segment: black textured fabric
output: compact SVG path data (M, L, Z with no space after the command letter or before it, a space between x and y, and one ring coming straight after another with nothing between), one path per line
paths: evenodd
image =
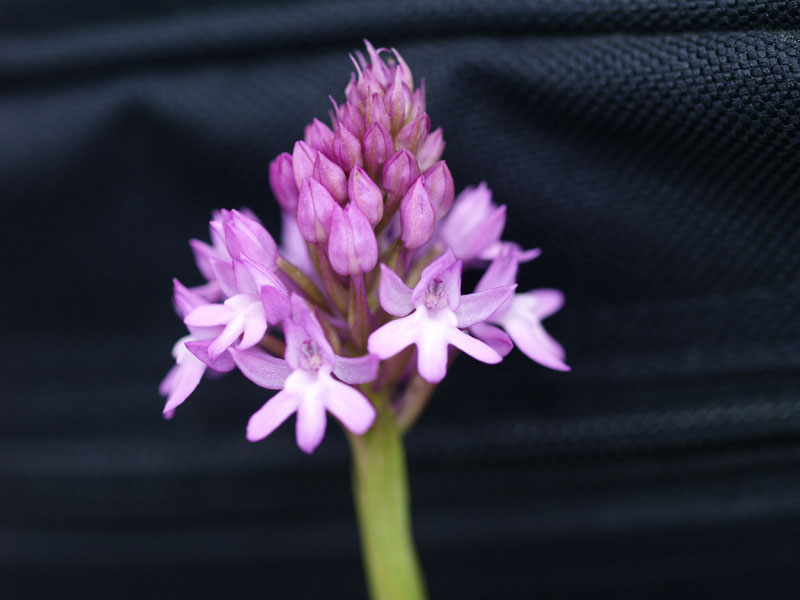
M513 353L499 368L459 360L408 443L417 537L433 598L624 597L794 597L800 536L800 7L796 1L670 1L364 2L231 3L215 0L120 3L14 0L0 7L0 196L3 208L2 393L0 400L0 597L62 596L127 598L230 597L240 593L275 598L365 598L349 489L346 446L334 427L313 458L298 452L289 426L258 445L244 441L244 425L265 394L238 376L204 383L169 424L161 420L157 384L170 365L169 349L183 329L170 307L170 277L200 284L186 240L204 236L212 208L250 206L274 229L278 215L267 185L267 161L290 147L310 118L327 114L329 92L340 100L351 68L346 56L363 38L399 48L416 75L426 77L431 121L445 130L447 159L459 188L486 179L510 214L506 237L545 253L521 271L520 288L559 287L568 296L565 309L545 324L567 348L572 374L549 373Z

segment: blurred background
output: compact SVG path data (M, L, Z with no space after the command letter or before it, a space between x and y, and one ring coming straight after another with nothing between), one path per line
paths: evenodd
M171 277L199 285L187 239L205 237L212 208L250 206L274 232L280 215L268 187L267 163L301 137L305 123L327 114L330 94L340 102L352 67L347 56L366 37L379 46L395 46L426 85L433 127L443 126L456 189L486 180L510 215L505 237L544 253L521 271L520 288L557 287L566 291L567 307L545 324L567 350L572 373L553 373L514 353L498 368L460 359L408 441L417 540L433 598L668 597L789 597L796 594L800 520L800 8L796 2L534 0L507 2L372 2L304 0L295 2L5 0L0 6L0 199L4 217L0 397L0 597L12 599L65 595L123 598L229 597L241 593L270 598L365 598L349 485L347 445L335 426L311 458L296 449L291 425L257 445L244 439L246 419L267 397L238 375L204 383L170 422L162 420L157 385L172 363L170 348L184 330L171 308Z

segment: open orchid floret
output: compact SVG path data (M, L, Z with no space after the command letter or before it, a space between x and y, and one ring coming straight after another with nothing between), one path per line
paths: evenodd
M268 324L279 323L289 311L288 290L276 273L277 247L273 239L260 223L238 211L223 211L220 221L212 221L212 229L220 230L231 260L227 262L213 257L209 261L221 290L227 298L222 304L206 304L196 307L183 318L188 327L222 327L221 331L209 348L209 356L216 358L239 339L237 348L243 350L254 346L260 342L266 332Z
M168 398L162 413L170 419L176 407L183 403L186 399L196 388L206 371L207 365L198 359L187 349L186 344L199 340L203 340L216 337L221 331L222 327L207 327L193 326L189 328L190 334L179 339L172 349L172 354L175 359L176 363L161 383L159 392ZM173 279L173 296L176 312L181 316L185 316L197 307L208 304L207 300L196 290L191 290L182 285L177 279Z
M390 314L401 318L391 321L369 336L368 350L378 358L385 359L395 355L413 343L417 346L417 368L422 377L432 383L439 383L446 375L448 359L448 346L452 345L480 361L494 365L502 360L501 355L485 343L467 334L462 330L484 321L511 296L516 286L508 285L462 296L460 291L462 262L449 250L422 271L420 282L411 290L391 269L381 264L380 305Z
M326 411L331 412L348 429L356 435L364 434L375 418L375 410L365 396L350 385L372 381L377 374L378 362L372 355L350 358L336 355L326 338L319 322L304 300L296 295L292 295L292 315L283 322L286 339L285 361L256 348L245 351L231 350L232 360L244 375L261 387L281 390L250 418L247 429L247 438L251 441L261 440L271 433L293 413L297 412L296 435L298 447L310 454L320 443L326 430ZM189 347L203 361L211 360L200 344Z
M513 345L508 341L509 336L519 349L531 359L546 367L561 371L569 371L570 367L565 362L565 352L562 346L545 331L541 321L555 313L563 306L564 299L562 291L551 289L537 289L525 293L515 294L503 303L485 322L474 325L470 328L471 333L486 342L502 355L506 355ZM519 263L528 257L517 248L510 245L500 250L498 256L489 267L475 288L478 293L515 282ZM504 327L507 335L497 328L489 322Z

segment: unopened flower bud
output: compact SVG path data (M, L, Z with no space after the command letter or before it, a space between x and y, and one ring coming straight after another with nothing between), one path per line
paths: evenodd
M312 122L305 129L304 141L317 151L322 153L329 157L332 157L332 145L334 134L330 128L315 117Z
M304 181L299 191L297 213L297 223L303 238L312 243L324 243L328 238L328 234L330 230L332 213L337 205L328 190L319 182L312 177L308 177Z
M369 127L375 123L379 123L388 130L391 128L391 122L389 114L387 111L384 100L378 93L372 93L367 102L365 112L365 118L366 126Z
M424 173L425 181L427 185L437 221L441 219L449 211L454 199L455 190L452 175L444 160L440 161Z
M367 219L371 226L375 226L381 219L383 215L383 195L380 189L363 169L356 165L350 173L348 180L348 194L350 201L356 204Z
M230 210L224 223L224 231L226 247L231 257L236 260L249 259L270 270L274 270L277 257L277 245L272 237L259 221L249 217L237 210Z
M384 164L382 174L382 187L388 195L390 200L402 198L405 195L412 183L420 177L420 171L415 158L408 150L402 149L389 157Z
M370 64L369 69L376 80L385 89L387 89L391 82L391 74L389 68L380 56L380 52L385 52L385 49L376 50L369 41L364 40L370 60Z
M331 194L336 202L341 204L345 202L347 198L347 181L344 173L340 166L329 159L322 153L318 152L313 171L313 177L323 185Z
M386 109L391 121L391 131L398 131L405 121L407 114L411 113L412 105L412 94L408 86L398 78L395 78L393 84L387 92L385 98Z
M419 107L422 113L426 112L426 101L425 86L425 82L424 78L420 80L420 85L413 93L413 104Z
M384 163L389 156L394 153L394 141L388 129L379 123L375 123L368 128L363 141L364 162L367 171L371 177L376 178L381 174L381 169Z
M414 108L414 116L400 129L395 137L396 146L400 148L406 148L413 152L415 152L424 138L428 133L430 128L430 120L427 114L423 112L419 105Z
M401 232L401 238L405 248L412 249L424 246L433 236L435 220L434 210L424 177L419 176L403 198L400 206Z
M337 161L344 171L348 173L355 164L363 165L363 160L360 139L351 131L340 122L338 129L334 137L333 144L334 155Z
M398 81L398 79L406 84L411 91L414 88L413 81L413 76L411 71L407 64L397 50L393 48L391 50L397 62L394 72L394 79Z
M284 152L271 162L269 166L269 183L275 197L282 209L288 213L293 214L296 210L298 194L298 189L294 177L292 156Z
M339 107L338 114L338 119L339 125L345 127L359 139L363 137L365 129L364 118L355 105L348 103L346 103Z
M445 143L443 139L443 135L442 128L438 128L426 136L420 145L416 155L421 170L425 171L435 164L441 157L445 148Z
M348 103L354 105L359 111L364 109L364 101L359 90L359 80L355 78L355 74L351 73L351 77L345 89L345 95ZM350 57L359 69L352 55Z
M377 263L378 251L376 238L371 225L356 204L351 203L344 209L336 206L332 215L328 250L328 254L331 265L336 272L343 276L354 275L372 270Z
M293 171L295 182L298 189L300 189L304 180L308 177L312 176L317 153L309 144L304 141L297 141L294 146L292 155Z

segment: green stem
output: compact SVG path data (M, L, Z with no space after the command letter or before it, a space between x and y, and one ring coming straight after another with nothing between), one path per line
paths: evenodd
M361 540L362 553L371 600L424 600L427 596L424 580L414 544L411 524L407 469L401 432L398 428L387 397L383 395L373 395L372 399L378 413L375 423L367 433L360 437L350 436L353 455L353 490Z

